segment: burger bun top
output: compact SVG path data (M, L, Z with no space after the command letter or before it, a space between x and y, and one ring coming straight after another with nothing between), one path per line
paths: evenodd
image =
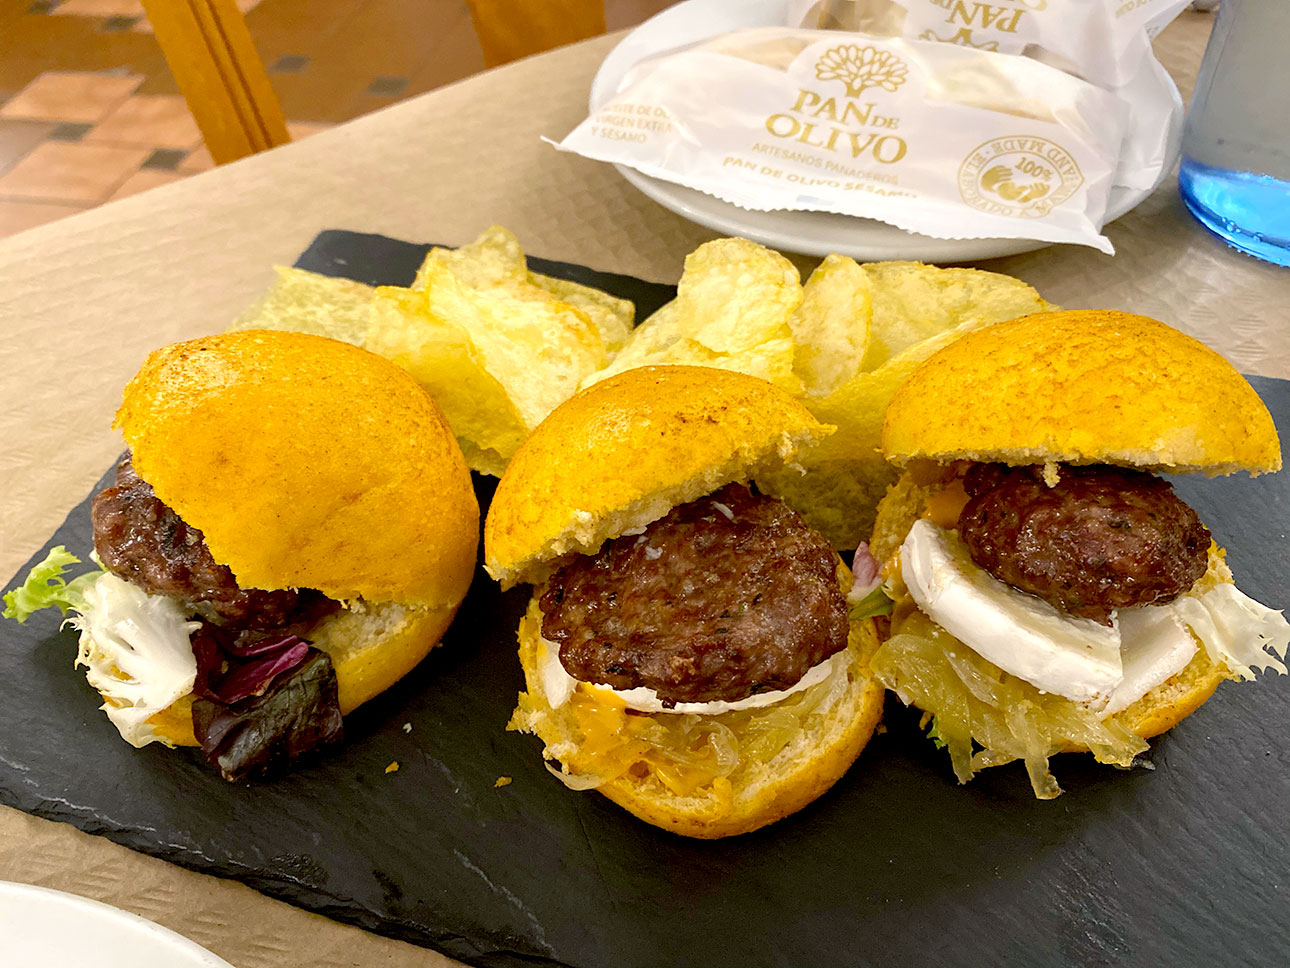
M1060 462L1077 464L1108 463L1169 472L1197 471L1216 476L1243 470L1256 474L1278 470L1282 464L1277 433L1267 408L1247 381L1218 353L1184 333L1148 317L1109 310L1044 312L998 323L967 334L924 361L894 395L885 417L882 438L883 455L900 464L919 457L941 462L960 459L1018 464Z
M127 388L115 421L131 450L136 471L185 522L202 532L215 561L228 565L241 587L262 589L311 588L339 600L435 607L454 606L464 597L473 573L478 543L478 506L461 450L436 404L413 378L391 362L354 346L322 337L250 329L171 345L153 352Z
M593 554L606 540L644 527L678 505L692 501L730 482L748 480L764 470L791 462L799 451L832 431L786 392L761 379L732 371L696 366L651 366L629 370L596 384L569 399L544 419L514 456L495 493L485 526L485 567L505 588L521 581L543 581L565 554Z

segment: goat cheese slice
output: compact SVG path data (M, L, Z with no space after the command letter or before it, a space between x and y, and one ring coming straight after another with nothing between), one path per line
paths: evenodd
M959 535L944 530L926 518L918 520L911 529L900 551L902 577L915 601L926 614L962 642L1005 671L1027 681L1044 691L1095 707L1103 705L1123 679L1120 630L1114 619L1110 628L1092 620L1069 616L1042 600L1006 585L974 563Z
M1121 635L1121 652L1124 676L1100 714L1107 716L1119 712L1138 700L1153 688L1185 669L1198 649L1196 641L1171 605L1121 608L1116 612Z

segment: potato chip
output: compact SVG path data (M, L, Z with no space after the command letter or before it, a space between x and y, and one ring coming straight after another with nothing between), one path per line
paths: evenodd
M433 396L450 423L471 469L500 477L508 461L527 434L529 427L502 384L490 373L482 352L475 346L467 331L443 314L434 312L427 291L383 286L375 292L368 348L388 358L412 374Z
M450 270L462 284L474 288L485 288L506 283L526 282L528 272L525 256L514 234L502 226L489 226L475 241L454 249L442 247L431 248L417 274L411 288L422 290L428 283L430 265L436 264Z
M327 276L305 270L279 266L277 279L260 300L250 307L230 326L229 330L263 329L300 332L328 337L363 346L370 319L370 304L375 288L352 280Z
M609 362L599 332L584 314L524 281L475 289L463 284L456 272L435 259L422 266L423 288L411 290L388 287L379 288L367 346L406 367L432 392L461 442L472 468L498 474L525 436L548 412L573 393L582 379Z
M868 274L853 259L836 254L827 256L811 275L803 288L803 301L789 321L796 345L794 370L802 382L807 396L825 396L859 370L869 341L872 310L872 288Z
M593 384L625 370L648 365L655 365L665 361L676 362L671 348L681 340L675 299L661 307L634 329L629 338L608 366L586 377L579 389L584 389Z
M716 353L731 355L751 351L768 341L792 336L787 320L802 301L802 290L797 269L779 253L740 238L725 238L706 243L687 256L683 274L678 284L677 311L681 335L692 339Z
M629 300L621 299L595 288L571 281L531 272L527 273L529 283L548 292L584 313L598 329L611 358L621 350L632 331L635 317L635 305Z
M914 262L882 262L865 264L864 268L872 283L873 311L870 342L862 364L863 370L874 370L909 346L970 321L995 322L1054 308L1031 287L1016 278L981 270L958 268L943 269Z
M433 263L448 269L463 284L477 290L502 285L521 287L527 284L571 306L584 314L599 331L607 352L612 356L621 348L633 326L636 307L628 300L621 299L589 286L529 271L525 255L516 237L506 228L495 225L488 228L474 241L455 249L440 247L432 248L417 273L412 289L424 288L428 283L429 265Z
M688 256L676 299L662 307L635 329L609 367L583 382L585 386L633 367L660 364L693 364L735 370L764 378L793 394L801 393L801 381L793 371L795 345L789 319L802 301L802 290L796 268L779 254L743 239L720 239L703 245Z

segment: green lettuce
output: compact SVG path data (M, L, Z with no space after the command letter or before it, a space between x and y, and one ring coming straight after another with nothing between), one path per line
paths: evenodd
M891 613L893 608L893 600L885 594L881 587L877 587L849 609L848 617L852 622L881 615L887 615Z
M44 560L31 569L24 583L3 596L5 607L0 616L14 619L23 624L33 612L56 606L65 616L69 610L83 611L85 607L84 589L98 579L104 572L99 568L66 581L62 575L68 566L81 563L80 559L70 553L62 545L53 547Z
M935 716L932 716L926 730L926 737L939 749L944 749L948 747L946 740L940 735Z

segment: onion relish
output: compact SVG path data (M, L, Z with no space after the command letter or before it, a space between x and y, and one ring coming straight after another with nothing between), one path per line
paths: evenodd
M1044 800L1058 796L1062 791L1049 770L1048 758L1055 753L1088 748L1098 762L1127 767L1149 746L1143 739L1111 718L1103 720L1078 703L1040 690L1028 682L1007 673L974 652L917 610L896 608L891 635L870 660L876 678L906 702L934 716L937 734L948 750L958 782L965 783L979 770L1023 759L1035 796Z

